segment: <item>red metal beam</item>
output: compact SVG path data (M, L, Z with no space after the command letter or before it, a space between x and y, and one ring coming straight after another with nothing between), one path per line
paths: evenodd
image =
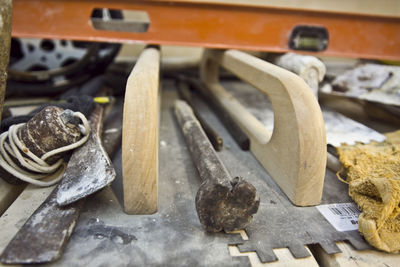
M329 32L329 44L325 51L315 54L350 57L393 60L400 60L400 18L377 17L366 15L357 15L312 11L281 9L265 7L238 6L227 4L214 4L156 1L131 1L117 0L113 1L67 0L14 0L13 19L13 36L22 37L68 39L95 41L162 44L192 46L200 46L214 48L229 48L281 52L290 51L288 44L291 31L298 25L324 26ZM94 29L90 19L93 8L108 8L146 11L150 19L150 25L146 33L137 33L104 31Z

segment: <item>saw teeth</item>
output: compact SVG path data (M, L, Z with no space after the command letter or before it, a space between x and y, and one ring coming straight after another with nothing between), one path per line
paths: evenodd
M318 244L322 247L322 249L328 254L333 254L340 253L342 252L338 246L337 246L335 242L322 242Z
M360 250L368 250L373 248L366 242L362 242L359 240L355 238L350 238L347 240L355 249Z
M310 254L306 248L305 249L305 245L303 245L300 243L298 244L290 245L288 248L294 257L295 258L305 258L310 256Z

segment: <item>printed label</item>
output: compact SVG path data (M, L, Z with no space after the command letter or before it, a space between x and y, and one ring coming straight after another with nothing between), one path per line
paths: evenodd
M326 218L337 231L350 231L358 229L358 218L361 212L360 211L355 203L341 203L337 204L320 205L316 207L322 215Z

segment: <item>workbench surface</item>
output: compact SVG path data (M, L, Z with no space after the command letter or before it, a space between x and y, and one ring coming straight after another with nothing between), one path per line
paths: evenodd
M245 243L246 233L226 234L222 233L208 234L203 230L196 213L194 200L200 180L172 111L173 102L177 97L174 81L163 80L159 143L159 204L158 213L151 215L126 215L120 205L121 195L121 154L119 150L113 160L117 173L117 178L113 185L89 197L81 213L78 223L60 260L48 266L212 266L245 266L262 264L255 252L240 253L237 244ZM268 174L250 152L241 150L208 107L203 103L202 113L210 124L223 136L224 147L218 154L232 176L243 176L255 186L261 195L260 212L254 216L254 225L262 225L263 221L271 219L263 215L262 210L269 208L277 203L283 207L291 208L290 202L279 189ZM343 254L328 255L317 245L306 246L305 249L313 254L305 258L295 259L287 248L273 248L277 261L265 264L270 265L339 266L355 265L392 266L400 265L400 256L387 254L371 250L362 252L356 251L348 244L344 242L337 243ZM350 202L347 192L347 185L338 181L334 173L327 170L322 203L335 203ZM226 82L227 88L240 87L242 82ZM20 226L24 223L18 222Z

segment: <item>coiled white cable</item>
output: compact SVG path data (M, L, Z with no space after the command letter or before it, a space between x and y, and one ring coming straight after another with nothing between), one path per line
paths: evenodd
M79 112L74 112L73 116L78 118L83 122L79 126L80 130L83 135L81 139L74 143L66 146L55 149L46 153L39 158L28 149L18 138L18 130L26 123L21 123L16 125L12 125L8 130L0 135L0 166L16 177L26 182L44 187L53 185L62 179L65 168L64 160L61 158L55 163L51 165L45 162L46 159L57 154L74 149L84 144L88 140L90 132L90 126L85 116ZM11 155L18 160L21 166L36 173L34 173L27 171L21 168L15 163L13 161L9 155ZM55 177L49 181L39 181L45 178L48 178L54 174Z

